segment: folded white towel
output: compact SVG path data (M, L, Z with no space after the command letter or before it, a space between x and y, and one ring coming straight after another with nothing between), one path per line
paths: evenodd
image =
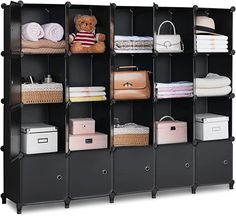
M115 52L118 53L152 53L152 49L151 49L147 50L149 49L141 50L136 50L132 49L128 50L116 49Z
M52 41L57 42L61 40L62 40L64 34L64 30L62 26L60 24L56 23L50 23L42 25L42 27L44 31L44 38Z
M127 36L119 35L115 35L114 37L115 41L131 40L134 41L132 40L139 41L153 41L153 37L147 36Z
M172 87L187 86L193 86L193 83L188 81L177 81L179 82L164 83L155 83L155 88L168 87Z
M38 23L34 22L29 22L31 23L27 23L23 25L22 26L22 40L37 41L42 38L44 37L44 33L43 29Z
M226 40L214 40L202 39L204 40L199 40L195 41L197 42L197 45L227 45L228 43L228 41Z
M196 88L200 88L204 89L215 88L229 86L231 84L231 80L227 77L225 76L221 76L215 73L208 73L206 77L204 78L196 78L195 80L195 84Z
M193 93L193 90L187 90L189 91L186 90L184 91L167 91L163 92L161 91L159 92L158 90L157 94L160 95L169 95L173 94L176 95L181 94L179 95L185 94L189 94Z
M214 48L215 49L211 48L212 49L208 48L198 48L197 51L201 53L214 53L212 52L224 53L228 52L228 49Z
M70 97L82 97L97 96L103 96L107 94L103 91L100 92L100 91L97 92L72 92L68 93L70 94Z
M105 91L105 87L101 86L93 86L89 87L71 87L69 88L69 92L92 92Z
M199 50L204 49L228 49L228 45L226 44L216 44L218 45L212 44L197 44L197 49L201 49Z
M196 35L197 40L205 39L214 40L228 40L228 36L217 34L215 35Z
M214 88L208 88L210 89L202 88L204 89L200 88L197 88L195 94L199 97L215 96L223 96L229 94L231 91L231 87L229 86L224 86L226 87Z

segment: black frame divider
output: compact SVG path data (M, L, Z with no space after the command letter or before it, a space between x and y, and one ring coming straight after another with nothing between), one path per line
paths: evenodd
M68 209L72 200L97 197L108 197L111 204L117 195L142 192L150 192L154 199L159 190L183 187L190 188L192 193L196 193L197 187L205 185L228 184L230 189L234 187L233 172L233 161L232 106L233 92L226 96L218 97L199 97L195 95L191 98L156 99L154 86L155 82L168 82L184 80L194 82L195 78L205 75L209 72L218 72L233 79L233 63L232 59L235 52L233 48L233 18L234 6L229 9L201 8L195 5L191 8L161 7L154 3L151 7L131 6L120 6L113 3L109 5L75 5L68 2L59 5L53 4L25 4L21 1L1 5L4 10L4 50L1 54L4 58L4 97L1 101L4 105L4 143L1 149L4 154L4 188L1 196L3 205L8 198L16 204L17 213L21 213L23 206L55 202L63 202ZM176 24L177 33L181 35L185 45L184 53L159 53L153 49L152 53L116 53L114 49L114 35L127 35L152 36L156 34L158 27L166 19L172 20ZM59 22L64 28L65 32L66 50L65 54L22 54L21 49L21 25L32 21L36 21L42 24L46 22ZM151 70L151 98L143 101L121 101L113 99L113 88L114 84L113 75L114 68L120 65L135 65L142 69ZM76 14L93 14L98 18L97 31L106 34L106 52L99 54L72 54L69 49L69 34L75 31L73 19ZM27 105L21 103L21 77L32 75L39 79L50 72L56 81L63 84L63 103L57 104L41 104ZM58 126L58 152L52 153L28 155L21 152L21 124L26 123L42 122ZM108 135L108 148L78 151L69 151L69 118L90 117L96 119L96 130ZM199 11L212 16L217 23L219 33L229 36L229 53L198 53L196 49L195 28L195 18ZM212 141L200 141L196 139L195 115L203 112L211 112L229 116L229 139ZM149 145L140 147L113 147L113 141L114 118L119 118L121 123L133 122L150 127ZM179 143L159 145L156 142L156 123L163 115L170 115L179 120L186 121L188 126L188 139L186 143ZM76 103L68 102L69 86L101 85L106 87L107 101L91 102ZM172 33L171 28L167 25L162 28L163 33Z

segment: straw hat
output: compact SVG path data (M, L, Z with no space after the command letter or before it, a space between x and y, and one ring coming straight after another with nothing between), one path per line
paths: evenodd
M196 27L195 25L196 32L197 34L201 33L208 34L215 34L215 23L213 19L209 17L205 16L196 16Z

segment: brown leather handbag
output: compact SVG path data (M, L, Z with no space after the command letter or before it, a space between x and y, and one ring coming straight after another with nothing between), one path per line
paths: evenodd
M121 66L117 68L119 70L114 72L114 99L121 100L132 100L145 99L149 99L150 97L150 86L149 73L151 72L144 70L140 70L135 66ZM136 68L136 70L126 70L122 71L121 69L130 69L132 68Z

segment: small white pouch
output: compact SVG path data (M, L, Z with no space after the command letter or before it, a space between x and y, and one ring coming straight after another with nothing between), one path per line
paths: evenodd
M171 21L167 20L163 22L159 26L157 34L156 33L154 42L155 50L161 53L175 53L182 52L184 51L184 47L183 43L179 34L176 34L176 30L174 25ZM160 34L161 27L167 23L168 23L172 25L173 29L173 34Z

